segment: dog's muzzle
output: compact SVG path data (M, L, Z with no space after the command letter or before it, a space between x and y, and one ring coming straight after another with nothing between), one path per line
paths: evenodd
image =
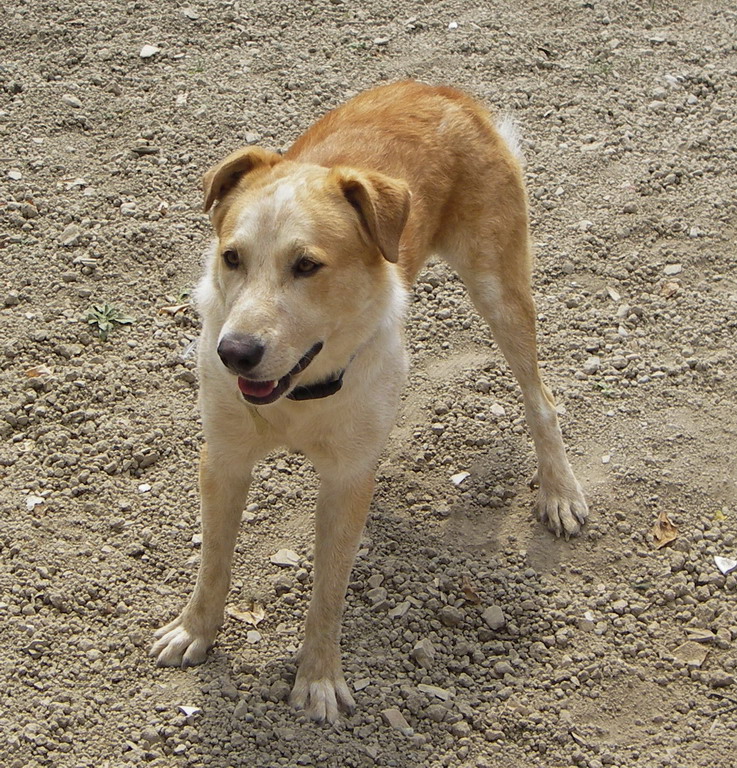
M238 375L238 386L245 400L254 405L264 405L274 402L287 392L291 386L293 377L302 372L312 361L321 350L324 342L317 342L286 375L277 380L254 380Z

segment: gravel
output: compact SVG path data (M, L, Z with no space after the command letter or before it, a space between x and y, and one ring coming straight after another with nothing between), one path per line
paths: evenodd
M0 74L0 120L3 124L0 337L0 564L3 768L198 768L206 766L459 766L544 765L732 768L737 725L737 571L721 572L714 558L737 559L737 488L734 481L737 280L734 276L737 18L725 5L529 2L390 4L229 2L210 5L77 3L73 14L59 1L15 5L0 21L7 44ZM188 303L210 232L200 199L200 176L213 163L244 142L283 150L318 115L372 84L404 77L457 84L515 118L521 126L536 254L534 279L543 372L556 397L572 461L589 497L593 516L578 541L558 542L533 518L533 494L526 488L535 468L519 391L453 272L433 262L419 277L409 310L408 340L413 366L402 413L382 459L372 514L351 578L343 631L343 666L358 707L334 728L309 723L287 703L312 583L312 517L318 480L301 457L280 453L257 468L236 554L231 605L265 607L258 629L229 614L206 664L187 670L156 668L148 655L152 631L178 612L191 589L200 553L196 463L200 442L194 350L200 322ZM108 304L134 320L102 338L86 318L91 306ZM680 531L672 545L656 550L650 530L662 510Z

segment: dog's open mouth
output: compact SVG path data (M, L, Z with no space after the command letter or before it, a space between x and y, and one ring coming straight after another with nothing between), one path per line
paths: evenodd
M292 378L304 370L308 366L323 347L323 342L317 342L284 377L277 380L265 381L251 380L238 376L238 386L245 400L256 405L264 405L274 402L290 389Z

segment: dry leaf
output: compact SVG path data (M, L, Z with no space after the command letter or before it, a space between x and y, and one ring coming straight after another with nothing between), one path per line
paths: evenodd
M35 378L50 375L53 373L53 369L45 365L39 365L26 370L25 375L30 378Z
M469 577L464 575L462 585L462 591L467 601L477 604L481 602L481 598L475 589Z
M660 512L657 520L652 530L652 534L654 538L655 548L660 549L673 541L679 536L679 531L677 527L671 523L665 511Z
M229 615L237 619L253 625L255 628L265 617L265 610L263 606L258 603L254 602L251 605L250 609L244 611L230 606L226 610Z
M191 303L188 302L183 304L177 305L165 306L160 308L159 311L173 316L177 314L186 310L191 307Z

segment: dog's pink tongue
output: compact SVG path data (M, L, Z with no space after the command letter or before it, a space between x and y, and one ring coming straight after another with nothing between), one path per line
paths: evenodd
M278 382L270 381L253 381L238 377L238 385L240 390L243 394L255 397L267 397L273 392L276 387Z

